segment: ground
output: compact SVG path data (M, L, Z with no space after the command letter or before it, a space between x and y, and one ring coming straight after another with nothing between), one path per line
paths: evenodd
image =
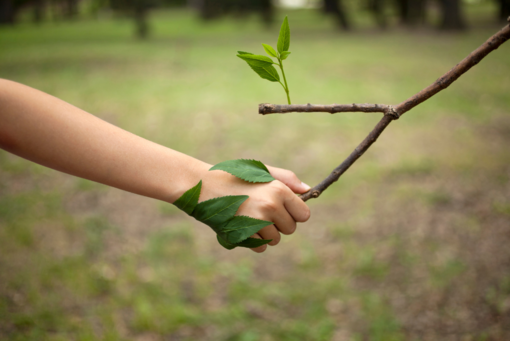
M308 201L313 216L293 234L261 255L242 248L228 252L219 246L212 231L170 205L55 172L0 151L0 339L17 340L459 340L510 340L510 83L509 42L444 91L392 123L376 143L345 175L319 198ZM131 39L131 22L113 18L0 29L0 77L22 82L63 99L129 131L213 164L229 159L254 158L268 164L293 170L302 180L314 186L352 151L381 117L379 113L257 115L258 103L285 103L285 95L280 86L260 79L234 55L237 50L263 53L261 43L276 45L277 27L265 31L256 20L225 20L210 24L198 24L191 13L174 11L156 14L152 39L142 42ZM286 72L293 103L399 103L433 82L499 29L482 16L469 33L448 36L431 30L377 32L369 27L341 35L313 12L297 11L289 13L292 37Z

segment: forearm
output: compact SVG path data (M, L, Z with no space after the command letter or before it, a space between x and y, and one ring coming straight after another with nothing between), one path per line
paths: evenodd
M142 195L170 202L174 201L185 191L197 183L209 165L191 157L149 141L123 130L61 100L32 88L13 82L0 79L0 147L19 156L48 167L70 174Z

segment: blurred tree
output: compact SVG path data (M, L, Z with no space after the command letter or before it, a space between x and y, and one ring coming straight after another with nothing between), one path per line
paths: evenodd
M250 13L256 13L260 14L263 21L268 26L273 23L274 12L271 0L189 0L188 2L189 6L193 8L199 12L200 16L203 20L212 20L228 14L233 14L237 16L242 17Z
M0 0L0 25L13 25L16 21L17 15L20 9L28 4L30 0Z
M466 26L462 13L461 8L461 0L439 0L441 8L441 16L440 29L447 30L465 30Z
M350 30L351 26L343 4L342 0L323 0L323 10L326 14L330 14L334 15L337 20L338 27L344 30Z
M73 19L77 16L78 12L78 0L63 0L64 10L64 14L65 18L69 19Z
M43 21L44 17L45 8L45 4L44 0L34 0L33 3L33 22L35 23L39 23Z
M499 5L499 18L500 20L505 21L510 15L510 0L497 0L497 2Z
M417 24L422 24L426 21L427 0L395 0L395 4L397 8L397 12L399 17L402 24L408 26L413 26Z
M0 24L13 24L15 20L14 1L10 0L0 0Z
M135 34L138 38L143 39L147 38L149 31L149 25L148 21L149 11L152 7L157 7L159 0L110 0L111 9L122 12L133 18L135 22Z
M367 6L369 10L374 16L374 18L377 24L381 29L385 29L387 26L387 17L385 11L385 5L386 1L384 0L368 0L368 6Z

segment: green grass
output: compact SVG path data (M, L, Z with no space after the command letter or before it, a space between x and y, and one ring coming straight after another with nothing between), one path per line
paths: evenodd
M313 217L294 234L260 256L245 250L223 251L210 230L168 205L55 172L0 151L0 336L12 340L401 340L444 339L447 335L468 340L508 338L509 262L508 214L510 105L510 44L502 46L446 90L392 124L373 147L334 185L318 199L309 201ZM131 22L121 19L50 23L35 27L29 24L0 29L0 76L30 85L65 100L131 132L213 164L232 158L254 158L275 166L291 169L305 182L315 185L346 157L381 117L377 114L296 114L261 116L256 113L259 102L286 103L280 86L261 80L234 55L237 50L263 53L261 43L276 44L278 26L266 31L255 18L199 23L189 11L155 12L152 37L147 41L133 40ZM491 14L485 6L482 12L469 11L473 29L466 34L442 34L428 29L409 32L394 28L383 34L368 26L368 17L358 17L360 29L351 34L338 33L314 11L288 11L293 40L286 70L293 103L343 103L362 102L399 103L434 81L499 29L488 24Z

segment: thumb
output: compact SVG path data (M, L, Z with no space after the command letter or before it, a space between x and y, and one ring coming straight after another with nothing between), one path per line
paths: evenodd
M291 189L294 193L301 194L307 192L311 187L303 182L291 171L284 169L268 166L266 165L271 175L277 180L283 183Z

